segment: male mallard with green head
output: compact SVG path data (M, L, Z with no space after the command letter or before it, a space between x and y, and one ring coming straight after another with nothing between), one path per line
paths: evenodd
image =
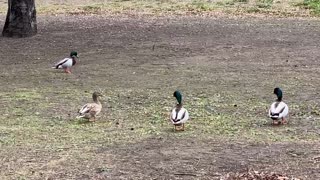
M280 119L282 121L280 123L285 124L287 123L286 118L288 114L289 110L287 104L285 104L282 100L282 90L279 88L275 88L273 93L277 95L277 100L271 104L271 106L269 110L269 116L273 121L272 125L273 124L279 124L279 123Z
M99 99L102 95L102 94L98 92L94 92L92 96L93 100L93 103L88 103L83 106L79 111L79 116L76 117L78 118L82 118L89 119L89 121L94 121L96 120L96 116L101 112L102 106Z
M52 68L57 69L65 69L63 70L67 73L71 73L71 67L75 65L77 63L77 59L78 57L77 52L73 51L72 51L69 58L66 58L62 60L55 64Z
M184 108L182 106L182 96L180 92L179 91L175 91L173 95L176 99L178 103L175 108L173 108L172 112L171 110L170 119L174 126L174 130L182 130L183 132L184 128L184 123L189 119L189 115L188 111Z

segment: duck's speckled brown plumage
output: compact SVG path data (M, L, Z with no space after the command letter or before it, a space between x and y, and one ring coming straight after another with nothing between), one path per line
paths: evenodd
M79 111L79 116L76 118L82 118L89 119L89 121L95 121L97 115L101 112L102 106L100 100L99 102L99 97L102 96L100 93L96 92L94 92L92 96L94 102L92 103L88 103L83 106L82 107Z

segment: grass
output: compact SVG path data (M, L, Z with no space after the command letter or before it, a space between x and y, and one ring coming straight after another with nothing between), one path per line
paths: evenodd
M18 89L11 95L3 99L12 103L7 104L4 110L7 114L0 117L0 147L4 148L7 153L12 152L26 152L37 155L38 171L47 172L40 168L43 161L50 167L51 163L53 167L73 167L74 163L84 162L88 163L97 156L95 152L100 149L108 148L118 144L125 144L137 142L152 137L162 137L171 136L179 138L186 138L205 139L210 138L234 141L244 141L248 143L297 142L317 142L319 137L315 130L320 127L319 122L310 122L308 131L303 130L297 121L287 126L271 127L269 118L267 118L265 110L270 104L254 100L239 102L239 95L226 93L216 94L209 96L199 93L188 94L185 107L189 110L191 119L186 125L186 132L173 133L171 124L167 122L168 114L174 101L172 94L162 95L153 90L132 90L114 89L107 92L108 96L104 101L108 101L111 109L103 112L96 123L87 123L82 120L75 120L73 113L71 117L66 114L74 112L78 106L90 99L90 93L76 92L85 96L84 98L74 97L72 93L67 90L62 100L51 97L51 101L40 101L45 97L54 93L54 89L44 87L43 89ZM317 105L295 104L289 104L293 112L299 111L298 117L319 117ZM11 177L28 179L36 176L29 173L32 171L26 167L15 170ZM103 162L94 165L106 169L110 167L104 167ZM20 157L21 162L33 160ZM19 157L16 153L7 156ZM63 162L61 166L56 165L59 161ZM58 108L54 109L55 104L59 104ZM72 101L68 104L65 99ZM313 127L315 131L311 131Z
M186 125L187 131L174 134L172 125L167 121L169 113L175 101L170 92L161 93L157 90L152 90L137 88L123 88L109 87L108 90L103 90L107 96L103 101L109 105L103 104L105 108L96 123L87 123L82 120L75 119L77 108L84 103L91 101L91 92L80 86L75 88L72 82L69 86L65 86L62 93L59 87L44 86L29 88L17 88L13 91L1 91L0 101L5 105L1 110L5 113L0 118L0 138L1 144L8 147L17 145L25 147L45 147L55 151L63 148L92 146L93 144L100 145L108 145L139 141L151 137L166 136L169 132L172 136L197 137L210 137L259 142L274 142L315 141L319 137L315 130L320 126L318 121L309 122L308 128L315 127L305 131L299 126L297 121L287 126L276 128L270 126L270 120L266 116L269 103L264 100L244 97L241 92L233 91L221 92L209 95L205 92L189 89L185 107L190 110L191 121ZM290 103L290 111L295 114L295 119L311 117L316 117L320 115L317 104L297 103ZM40 78L49 79L53 75L49 73ZM288 84L287 89L295 88L296 84ZM90 83L98 84L99 79ZM52 142L49 148L46 142ZM65 78L64 73L60 76ZM189 72L184 69L184 72L193 73Z
M199 0L160 0L162 1L152 0L148 1L144 0L135 0L129 1L123 0L101 1L95 1L95 3L81 2L74 2L73 0L69 0L63 3L49 4L45 0L37 1L37 12L40 14L98 14L114 13L139 14L166 15L174 14L178 15L193 14L212 14L223 13L239 15L240 14L264 14L282 16L313 16L319 13L319 0L287 0L283 1L267 0L221 0L217 1ZM0 12L6 13L7 9L6 4L0 4ZM307 11L311 9L311 13Z
M50 88L44 88L42 89L18 89L13 93L2 93L2 102L11 102L3 109L6 114L0 118L1 126L0 125L1 144L10 147L18 144L23 146L32 148L39 147L47 147L47 142L51 142L49 149L54 151L72 146L78 147L95 144L102 144L107 145L138 141L153 136L164 136L174 128L167 122L168 114L171 108L169 105L173 103L174 99L170 96L159 96L156 92L151 90L145 91L135 90L125 91L118 89L108 93L108 103L113 107L106 117L104 114L97 123L87 123L86 121L74 119L77 105L90 100L90 94L87 93L86 98L77 98L73 97L74 91L69 93L67 89L62 100L50 101L40 100L54 93ZM263 109L267 109L269 103L252 100L241 103L237 103L238 94L216 94L210 97L199 94L190 94L187 100L186 108L191 109L190 114L192 118L186 127L188 130L182 134L178 133L173 136L207 137L208 136L235 139L240 139L257 142L292 142L298 140L315 141L318 137L313 131L300 133L301 129L297 126L293 124L288 126L276 128L270 126L266 113ZM316 115L320 114L316 105L302 108L303 104L291 104L292 112L300 110L299 117ZM68 108L65 99L69 99L73 103L69 104L72 108ZM57 109L53 109L58 102L61 106ZM314 122L314 127L319 127L319 123ZM123 105L124 100L128 102ZM251 112L258 112L252 115ZM81 94L80 90L77 94Z
M317 16L319 16L320 14L320 0L305 0L302 2L297 4L297 6L300 6L311 11L311 13Z
M268 9L272 7L273 1L274 0L258 0L257 3L257 7L260 8L267 8Z

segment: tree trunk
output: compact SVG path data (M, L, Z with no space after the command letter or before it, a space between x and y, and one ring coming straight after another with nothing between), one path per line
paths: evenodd
M6 37L27 37L35 35L37 32L36 12L34 0L8 0L8 10L5 24L3 30L2 35Z

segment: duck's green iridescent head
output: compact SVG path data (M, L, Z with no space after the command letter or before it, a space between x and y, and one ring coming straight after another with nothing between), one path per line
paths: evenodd
M274 94L276 94L278 99L278 101L282 101L282 96L283 98L282 91L281 89L277 87L277 88L274 89Z
M70 54L70 57L77 57L78 58L77 52L76 51L72 51Z
M177 100L178 104L181 104L182 102L182 96L180 92L179 91L175 91L173 95Z

